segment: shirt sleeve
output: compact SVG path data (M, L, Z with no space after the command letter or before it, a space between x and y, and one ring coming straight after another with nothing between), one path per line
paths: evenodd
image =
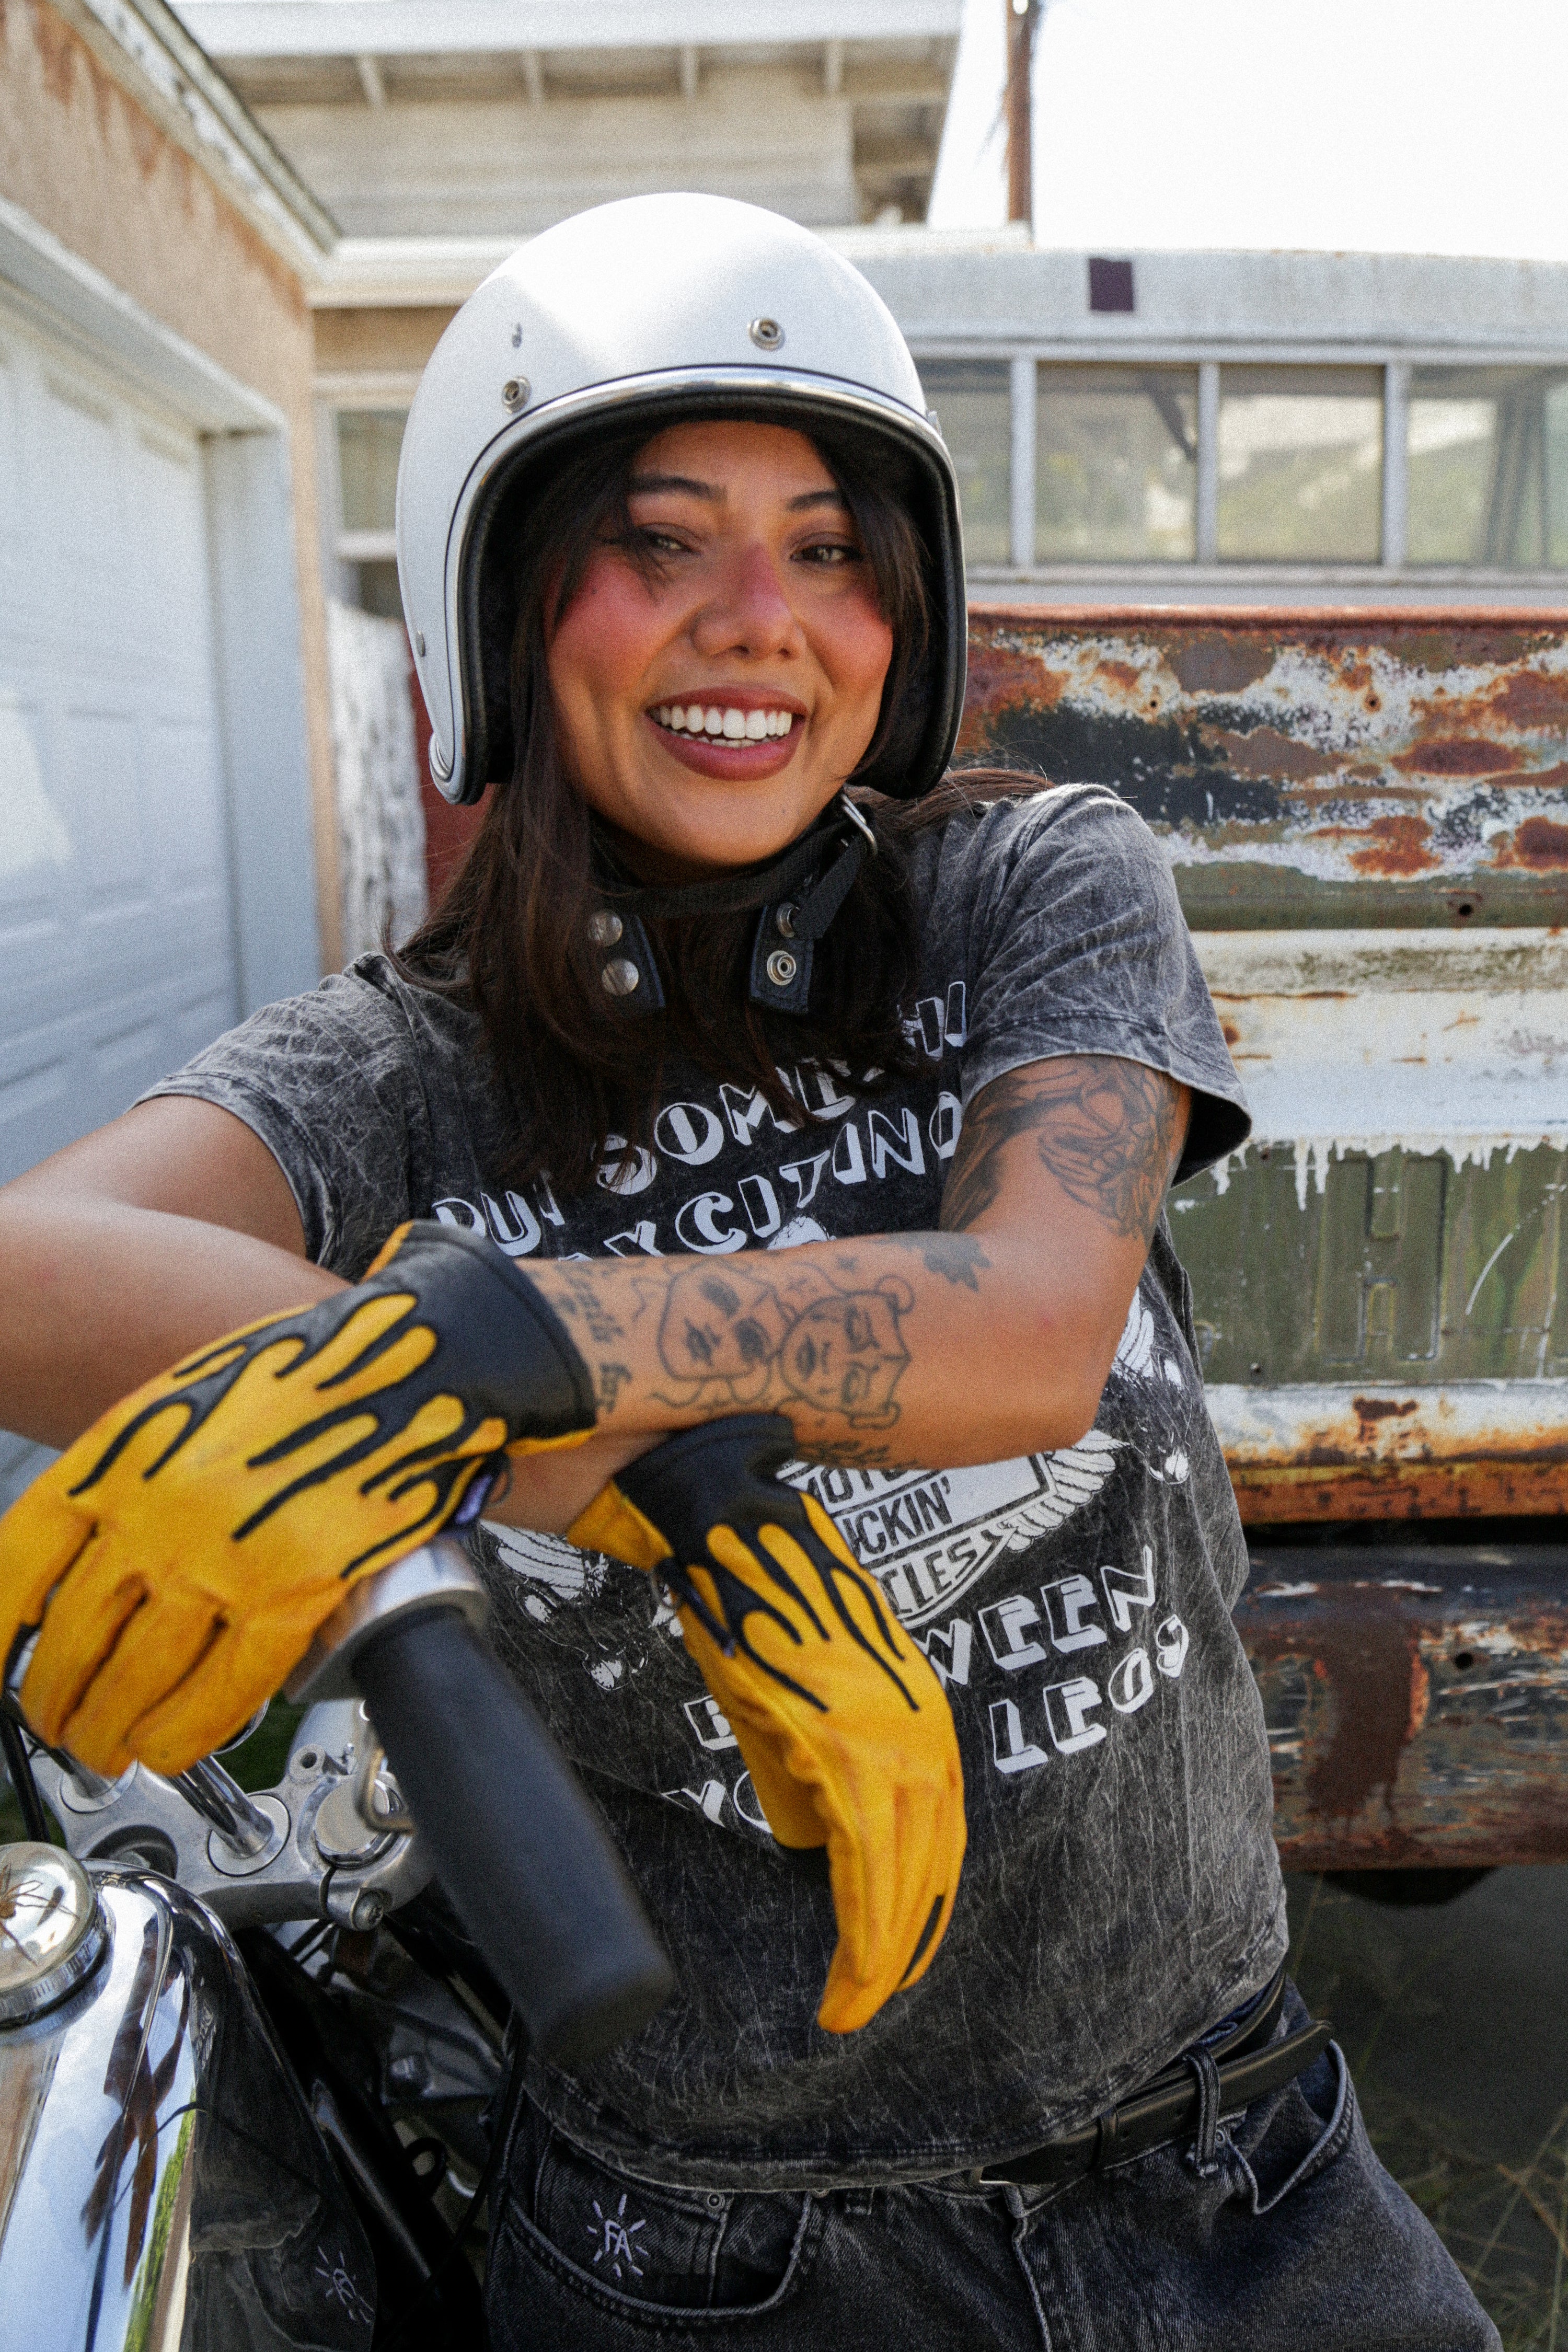
M973 862L970 874L951 882L969 892L969 1017L962 1081L964 1104L995 1077L1034 1060L1091 1053L1135 1060L1191 1087L1193 1116L1176 1181L1196 1173L1246 1141L1250 1118L1162 849L1137 813L1112 793L1097 787L1065 787L987 811L961 855Z
M301 1218L308 1256L347 1279L358 1279L391 1232L412 1214L410 1169L419 1162L427 1114L410 1028L397 1002L358 969L329 977L311 993L261 1009L141 1097L189 1097L213 1103L241 1119L270 1150L288 1181Z

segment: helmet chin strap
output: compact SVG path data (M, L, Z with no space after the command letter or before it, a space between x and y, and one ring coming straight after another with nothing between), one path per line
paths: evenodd
M605 902L590 919L590 938L604 958L600 972L605 991L629 1013L650 1013L663 1008L665 1000L645 920L759 910L749 973L749 999L758 1005L799 1015L807 1011L815 950L842 906L868 855L877 854L876 835L866 815L842 793L805 833L772 859L699 883L664 890L621 883L617 873L606 887Z

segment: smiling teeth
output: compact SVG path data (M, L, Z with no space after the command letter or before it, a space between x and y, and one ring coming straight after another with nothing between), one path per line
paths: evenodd
M790 733L795 714L787 710L754 710L748 712L731 707L679 705L658 707L655 715L659 724L675 731L687 731L733 740L756 741Z

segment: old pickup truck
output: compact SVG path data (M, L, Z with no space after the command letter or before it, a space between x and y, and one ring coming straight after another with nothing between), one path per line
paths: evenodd
M1256 1122L1247 1149L1172 1197L1172 1229L1194 1286L1205 1377L1249 1540L1253 1571L1237 1616L1262 1691L1275 1766L1279 1843L1288 1867L1446 1871L1568 1855L1568 614L1492 611L1050 610L981 604L971 608L971 690L960 757L1028 765L1056 782L1104 781L1131 799L1163 840Z

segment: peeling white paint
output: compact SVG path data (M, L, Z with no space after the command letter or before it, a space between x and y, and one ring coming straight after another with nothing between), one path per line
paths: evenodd
M1322 1444L1343 1449L1361 1464L1405 1461L1416 1464L1517 1447L1535 1456L1568 1444L1568 1379L1473 1381L1416 1387L1360 1382L1352 1384L1292 1384L1257 1389L1240 1383L1215 1383L1205 1395L1230 1467L1269 1466L1305 1459ZM1364 1412L1368 1405L1396 1407L1393 1412Z

